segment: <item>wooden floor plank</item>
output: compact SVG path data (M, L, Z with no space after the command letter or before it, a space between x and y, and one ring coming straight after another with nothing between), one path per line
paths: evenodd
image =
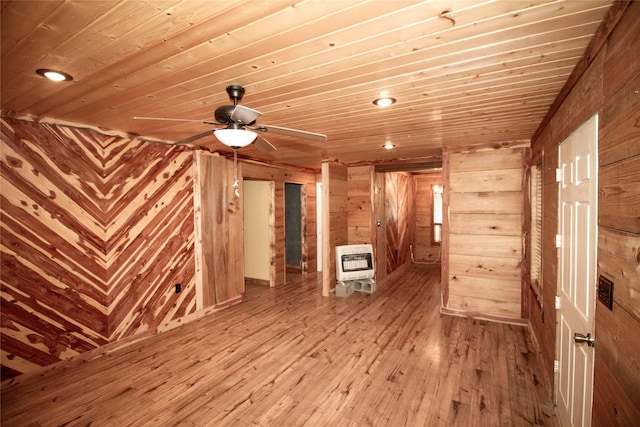
M453 426L497 426L558 425L553 407L538 381L540 369L526 328L440 314L440 278L437 266L409 264L386 278L374 294L357 293L345 298L321 297L321 275L288 275L289 284L275 288L253 285L247 287L246 301L163 333L132 342L123 347L109 346L92 356L43 369L40 374L14 378L2 384L2 426L98 425L105 426L175 425L194 426L254 425L263 426Z

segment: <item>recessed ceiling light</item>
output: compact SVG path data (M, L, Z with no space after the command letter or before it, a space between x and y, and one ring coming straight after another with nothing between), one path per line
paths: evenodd
M374 100L373 102L375 105L383 107L391 105L395 103L396 99L395 98L387 97L382 97L384 98L379 98Z
M54 70L48 69L39 69L35 71L40 75L49 79L53 81L69 81L74 80L72 76L66 73Z
M394 144L390 142L386 142L382 147L386 149L391 149L395 147L395 145Z

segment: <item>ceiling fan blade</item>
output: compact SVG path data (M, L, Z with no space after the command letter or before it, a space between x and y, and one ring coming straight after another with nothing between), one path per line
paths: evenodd
M267 153L271 152L276 150L276 147L269 143L266 139L259 135L257 135L257 137L253 144L257 147L256 148L262 152Z
M212 135L212 130L208 130L203 132L202 132L183 139L176 142L175 141L175 145L181 145L190 143L194 141L202 138L209 135Z
M166 121L170 121L191 122L204 124L215 125L222 124L215 121L200 120L194 119L167 118L155 117L134 116L132 119L139 120L145 120Z
M327 136L323 134L316 133L304 131L282 127L269 125L261 125L252 129L264 132L268 132L281 135L297 138L301 138L309 140L316 142L326 142Z
M172 142L145 137L138 137L139 140L149 143L160 144L171 146L179 146L181 145L174 142ZM189 148L191 147L186 147Z
M237 122L241 122L244 124L251 124L263 114L258 111L244 106L236 105L230 117L232 121Z

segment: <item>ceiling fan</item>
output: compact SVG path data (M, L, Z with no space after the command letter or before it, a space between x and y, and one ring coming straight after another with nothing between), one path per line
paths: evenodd
M239 105L238 102L244 97L245 89L240 85L230 85L225 88L229 98L233 101L233 105L222 105L216 108L214 115L215 121L146 117L132 117L141 120L165 120L198 122L211 125L223 125L223 128L214 128L213 133L220 142L236 150L254 143L257 149L263 152L270 152L277 149L258 133L269 133L310 140L317 142L326 142L326 135L271 125L255 125L256 120L262 115L259 111ZM211 134L211 129L175 142L175 145L187 144Z
M234 105L222 105L216 108L214 115L215 121L206 121L187 119L148 117L132 117L141 120L164 120L198 122L210 125L223 125L223 128L214 128L213 133L217 139L225 145L233 148L234 174L234 181L233 185L235 196L240 197L237 162L237 150L254 143L260 151L269 152L277 149L257 132L270 133L310 140L317 142L326 142L327 135L270 125L255 125L256 120L263 114L258 111L239 105L238 102L244 97L245 89L240 85L230 85L226 87L226 91ZM211 129L175 142L171 145L180 145L187 144L211 134Z

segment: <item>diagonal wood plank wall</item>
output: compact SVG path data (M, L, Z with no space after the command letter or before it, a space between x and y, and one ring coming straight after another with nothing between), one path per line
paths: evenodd
M2 117L1 279L2 301L2 380L132 335L153 331L160 324L180 317L195 310L194 224L193 217L193 161L191 152L98 131ZM182 283L182 293L175 293L175 283Z
M413 243L415 234L415 184L412 175L407 172L387 172L385 176L385 200L386 234L387 253L386 262L386 274L389 274L405 263L410 261L409 245Z

